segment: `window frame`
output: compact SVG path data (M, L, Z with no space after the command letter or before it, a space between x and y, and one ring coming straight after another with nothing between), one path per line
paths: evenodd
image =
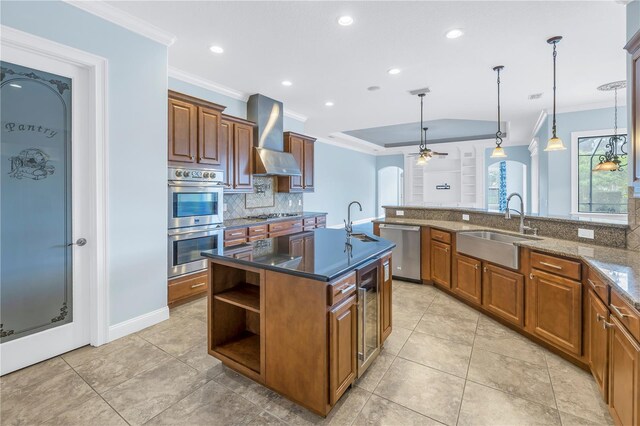
M599 213L579 212L578 205L578 139L588 137L600 137L614 135L614 129L606 129L571 132L571 216L580 216L594 218L599 218L613 220L627 220L628 214L604 213ZM628 138L628 133L626 128L618 128L618 135L626 134Z

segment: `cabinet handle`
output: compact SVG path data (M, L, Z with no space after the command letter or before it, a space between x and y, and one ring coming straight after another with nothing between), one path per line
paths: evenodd
M449 252L449 249L447 248L445 248L445 252Z
M603 329L607 329L615 327L614 326L614 324L603 320Z
M622 313L621 308L618 307L612 304L610 304L610 306L615 313L622 318L631 317L629 316L631 315Z
M596 318L597 322L599 322L605 319L605 317L601 315L598 313L597 312Z
M529 274L529 278L533 280L534 279L534 275L535 274L531 273Z
M476 270L478 270L480 266L479 264L475 264L474 266Z
M197 284L191 285L191 289L192 289L204 286L207 284L205 283L201 283Z
M356 287L355 283L354 285L351 285L345 288L340 291L341 294L349 293L350 292L356 288Z
M488 272L488 268L485 266L483 269L484 272Z
M554 269L561 270L563 269L562 266L560 266L545 262L541 261L539 263L546 266Z
M596 284L590 279L587 279L588 282L592 287L597 288L606 288L606 285L602 285Z

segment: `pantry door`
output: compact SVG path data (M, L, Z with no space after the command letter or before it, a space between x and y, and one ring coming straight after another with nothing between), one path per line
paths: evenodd
M1 375L90 343L91 270L96 264L93 255L96 242L91 227L95 211L91 199L92 184L95 180L95 172L91 166L91 150L95 140L90 131L91 91L90 74L87 68L47 55L3 45L1 58L0 99L2 113L0 155L0 354Z

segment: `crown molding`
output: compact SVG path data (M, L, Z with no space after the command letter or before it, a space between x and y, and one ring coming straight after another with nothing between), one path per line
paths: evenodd
M546 111L547 110L542 110L539 115L537 120L533 128L530 138L532 141L537 138L536 137L537 134L544 123L548 115Z
M250 95L251 94L236 90L186 71L174 67L168 66L168 76L176 79L229 97L243 102L247 102ZM288 109L284 108L283 115L304 123L308 120L308 117L304 115Z
M62 0L66 3L129 30L166 46L171 46L176 40L176 36L149 23L103 1L99 0L88 1L74 0Z

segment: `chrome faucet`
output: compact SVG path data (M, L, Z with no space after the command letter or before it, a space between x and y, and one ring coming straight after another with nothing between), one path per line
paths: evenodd
M525 234L529 230L534 231L534 234L537 234L537 229L533 228L529 226L525 226L524 221L524 204L522 196L519 193L515 192L508 196L506 201L507 205L505 209L505 219L511 219L511 210L515 211L520 214L520 218L519 231L521 234ZM510 209L509 207L509 203L512 197L517 196L520 200L520 210Z
M348 206L348 216L347 220L343 221L345 222L345 229L349 237L352 234L353 226L351 219L351 208L353 204L357 204L361 213L363 209L361 205L358 201L352 201Z

